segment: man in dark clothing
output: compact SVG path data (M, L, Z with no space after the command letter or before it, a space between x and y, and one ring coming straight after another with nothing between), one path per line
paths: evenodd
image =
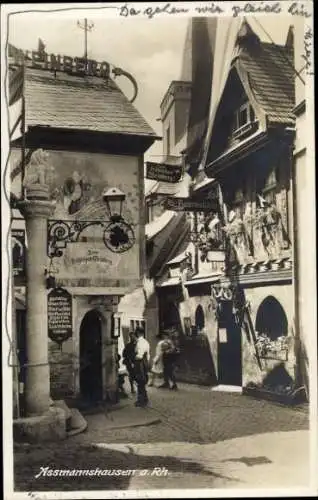
M164 384L161 385L160 388L165 388L173 390L177 390L178 389L176 381L175 373L177 356L178 356L178 351L174 343L167 332L163 332L163 336L164 342L162 345L162 349L163 353L162 357L163 363L163 370ZM173 384L170 388L170 381Z
M135 381L135 370L134 366L135 362L135 354L136 340L137 340L135 335L134 332L130 332L129 335L130 340L129 341L126 345L123 351L123 362L125 365L127 369L130 385L132 394L135 393L134 383Z
M137 383L137 400L135 406L143 407L147 406L149 402L147 393L146 386L148 382L148 376L150 357L150 347L148 341L144 337L144 331L142 327L136 327L135 333L137 340L135 350L136 353L135 358L135 379Z

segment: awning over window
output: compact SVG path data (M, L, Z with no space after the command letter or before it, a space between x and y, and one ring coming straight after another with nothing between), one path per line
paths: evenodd
M167 210L161 214L158 218L147 224L145 229L146 235L148 241L150 240L160 233L170 222L176 214L176 212L168 210Z
M201 274L197 274L193 276L190 280L185 281L184 285L188 286L203 283L213 283L218 281L223 274L221 273L216 273L207 275Z

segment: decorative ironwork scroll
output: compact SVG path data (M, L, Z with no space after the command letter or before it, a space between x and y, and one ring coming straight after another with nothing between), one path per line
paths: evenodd
M103 231L102 239L105 245L109 250L115 253L122 253L129 250L135 244L135 237L133 229L130 225L123 220L115 221L117 222L105 221L74 221L50 220L48 223L48 257L61 257L68 243L73 243L78 241L81 234L86 228L94 226L100 226Z

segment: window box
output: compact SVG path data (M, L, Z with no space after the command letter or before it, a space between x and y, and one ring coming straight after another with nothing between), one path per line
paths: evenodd
M265 359L269 359L283 361L288 361L289 342L289 338L287 336L283 336L279 337L275 340L271 340L266 334L260 334L256 341L256 346L257 352L260 358Z
M258 351L259 357L263 359L275 360L280 361L284 361L284 362L288 361L288 349L277 350L273 350L265 351L257 347Z

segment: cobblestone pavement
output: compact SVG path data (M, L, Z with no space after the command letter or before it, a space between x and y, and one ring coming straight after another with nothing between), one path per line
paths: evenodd
M307 411L289 408L264 401L257 400L235 393L215 392L207 388L180 384L180 388L177 392L153 388L149 389L151 407L139 411L154 412L162 421L155 425L107 430L104 425L105 416L102 412L85 416L88 423L87 431L64 442L40 446L17 445L15 455L15 483L17 491L104 490L146 488L207 487L211 488L222 487L242 487L253 480L261 484L278 477L306 482L304 476L307 469L309 425ZM42 474L37 478L42 466L54 469L113 469L127 471L127 475L80 477L54 477ZM153 470L160 467L158 477L129 476L131 470ZM295 464L295 455L302 465L294 471L290 469L291 459ZM132 399L119 412L129 412L129 403L134 404ZM169 470L169 478L165 478L165 470Z
M258 400L236 393L216 392L207 387L203 387L181 384L179 391L172 391L154 388L149 388L150 409L145 411L151 411L161 419L161 423L153 426L122 429L112 429L108 431L103 427L101 415L90 415L86 417L89 428L87 433L78 436L73 439L79 442L95 442L101 440L105 442L142 442L171 441L206 443L212 443L217 441L268 432L303 430L308 428L308 411L294 409L266 401Z

